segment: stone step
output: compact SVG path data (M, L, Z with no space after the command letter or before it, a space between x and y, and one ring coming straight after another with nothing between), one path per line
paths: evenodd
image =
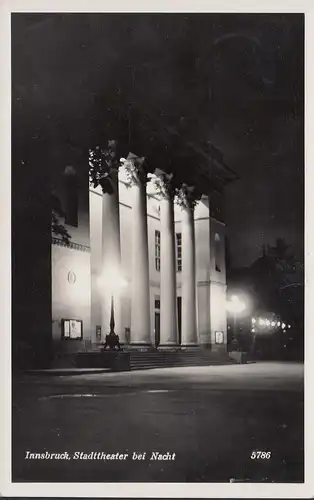
M169 354L165 355L166 354L154 354L153 355L147 354L143 356L141 355L135 354L131 354L130 357L132 359L181 359L179 358L186 359L220 359L229 357L228 355L220 356L209 355L203 354L194 355L190 354L177 354L173 355Z
M199 355L220 356L228 353L226 352L219 352L208 350L203 350L199 349L201 350L197 350L189 351L191 350L169 351L165 350L145 351L138 351L134 350L128 351L132 355L138 355L142 356L147 355L153 356L151 355L190 355L195 356Z
M132 353L130 356L131 361L152 360L150 361L157 360L200 360L207 361L222 360L226 360L230 359L228 355L219 355L221 356L206 354L173 354L175 355L169 354L151 354L141 355Z
M173 363L161 364L151 364L131 365L130 369L132 370L130 371L143 370L158 368L166 368L187 367L196 366L194 367L200 366L198 367L207 366L214 366L231 364L233 363L224 362L220 362L216 361L218 362L208 363L189 363L177 364Z
M218 352L197 348L178 351L134 351L121 351L121 358L125 358L129 356L129 361L123 361L121 365L114 362L114 366L125 370L132 369L130 370L170 367L199 366L205 366L221 364L231 364L237 362L230 358L227 352ZM116 371L116 369L109 362L110 353L107 351L108 355L102 355L99 349L94 351L83 352L69 356L65 356L60 359L56 359L51 368L62 370L62 369L85 368L105 368L109 366Z
M219 365L232 364L236 362L230 358L227 353L218 353L209 351L207 352L202 351L200 352L191 352L187 353L181 352L174 353L168 352L161 352L151 353L135 352L130 354L130 366L131 370L151 369L155 368L170 367L199 366Z
M174 363L183 364L187 363L191 363L195 364L196 363L209 364L219 362L232 362L232 360L226 359L216 359L218 360L212 359L155 359L137 360L131 359L129 364L141 364L145 363L157 364Z

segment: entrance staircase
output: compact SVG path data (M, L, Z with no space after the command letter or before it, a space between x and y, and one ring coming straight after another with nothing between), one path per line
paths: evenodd
M233 364L238 362L231 358L226 351L216 351L199 347L165 349L159 348L137 348L125 346L121 352L120 360L115 368L110 363L111 355L107 350L107 356L102 353L102 346L98 345L88 351L69 354L60 358L56 358L53 363L52 368L56 369L75 368L85 369L89 368L98 369L102 368L108 371L143 370L159 368L220 365ZM124 358L124 362L122 364L122 358ZM112 356L115 358L113 351ZM127 352L127 356L123 355Z
M235 364L235 361L230 358L227 353L211 351L200 348L188 348L185 350L159 350L159 349L144 351L136 350L130 350L130 370L144 370L156 368L175 367L201 366Z

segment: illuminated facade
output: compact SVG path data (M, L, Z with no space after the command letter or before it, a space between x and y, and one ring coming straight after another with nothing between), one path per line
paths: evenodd
M109 330L112 304L114 309L115 331L119 335L121 343L136 347L184 347L201 345L215 349L225 349L227 340L226 307L225 224L211 213L210 197L205 192L199 200L193 199L192 191L183 184L180 199L170 193L171 177L160 170L143 181L139 176L132 183L126 167L122 165L114 182L114 192L110 194L103 191L100 186L87 188L87 179L77 179L75 169L67 167L55 183L55 190L66 213L64 223L71 236L70 243L66 244L58 237L53 237L51 254L52 262L52 337L55 351L65 352L92 348L96 344L103 341Z

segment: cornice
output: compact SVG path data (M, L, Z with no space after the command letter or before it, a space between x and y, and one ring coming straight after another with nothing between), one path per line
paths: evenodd
M69 241L71 242L67 243L58 238L54 237L52 237L52 244L55 245L63 247L68 248L75 250L89 253L90 251L90 247L88 246L73 242Z

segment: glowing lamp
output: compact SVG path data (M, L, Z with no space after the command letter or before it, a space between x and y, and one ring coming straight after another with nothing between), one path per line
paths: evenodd
M233 295L232 297L231 295L231 300L227 302L227 307L229 311L235 314L238 314L242 312L246 309L246 306L237 296Z
M127 281L123 278L119 272L112 269L106 273L102 273L97 279L97 283L100 288L102 288L106 283L108 284L108 288L111 292L112 293L118 291L123 288L127 287Z

